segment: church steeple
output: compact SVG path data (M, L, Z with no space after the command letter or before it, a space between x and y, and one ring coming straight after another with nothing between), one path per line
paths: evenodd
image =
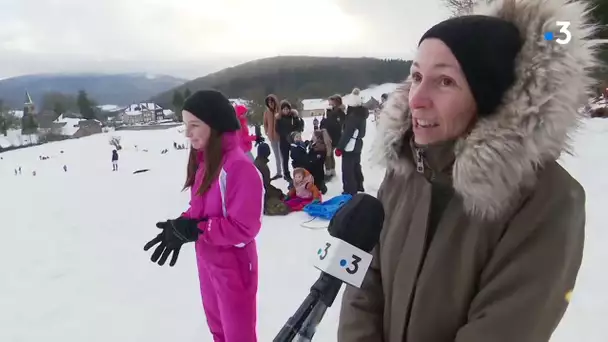
M35 106L28 91L26 91L25 94L24 111L24 115L29 114L35 114Z

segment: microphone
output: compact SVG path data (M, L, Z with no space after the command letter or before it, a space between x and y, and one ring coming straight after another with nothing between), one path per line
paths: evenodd
M294 314L287 322L272 342L291 342L299 334L298 342L311 341L316 329L328 307L332 305L343 283L347 283L353 286L360 287L372 259L371 251L378 242L385 215L381 202L373 196L362 193L356 195L337 212L331 220L328 229L329 235L316 251L314 266L321 271L321 275L311 288L309 294Z

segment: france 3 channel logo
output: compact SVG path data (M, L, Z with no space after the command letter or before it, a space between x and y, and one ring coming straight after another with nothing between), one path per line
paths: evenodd
M572 38L572 34L569 29L571 23L568 21L556 21L556 25L560 28L559 32L559 36L555 33L550 31L544 33L544 39L548 41L554 41L559 44L562 45L568 44Z

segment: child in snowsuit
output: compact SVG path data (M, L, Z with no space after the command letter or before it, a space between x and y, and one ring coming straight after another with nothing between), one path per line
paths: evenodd
M296 168L293 172L293 186L290 190L286 199L285 202L291 209L291 211L301 211L307 205L315 201L320 202L322 199L321 194L316 186L315 186L313 177L305 168Z
M191 145L185 187L191 191L190 207L179 218L157 223L162 232L143 248L147 250L159 244L152 256L152 261L163 265L171 255L170 265L176 264L180 249L185 243L194 242L195 246L202 299L205 314L214 342L257 342L256 329L256 297L258 285L258 257L255 239L260 229L263 209L263 187L262 180L255 166L240 146L239 132L241 127L230 102L223 94L213 90L197 91L186 100L183 106L183 122L187 122L186 133ZM211 129L210 135L204 125Z
M275 215L285 215L289 213L290 209L283 201L285 196L281 190L273 186L271 183L270 171L268 165L271 152L270 146L265 143L260 143L257 148L257 155L254 162L255 166L261 173L265 191L264 198L264 215L274 216Z
M113 170L111 171L118 171L118 160L119 158L118 153L116 149L115 148L112 152L112 162Z
M309 147L308 157L309 161L308 171L312 174L315 184L323 195L328 191L325 182L325 160L332 152L331 139L327 131L324 129L314 131L311 145Z
M292 166L294 169L299 168L304 168L308 170L309 166L308 154L307 150L308 144L302 140L301 133L299 132L292 132L291 137L292 142L291 145L290 152L292 160Z
M248 122L246 115L248 111L247 107L243 105L235 105L235 111L241 127L239 132L240 140L240 145L243 150L249 158L253 161L254 159L251 151L253 147L253 142L256 141L256 136L249 133Z

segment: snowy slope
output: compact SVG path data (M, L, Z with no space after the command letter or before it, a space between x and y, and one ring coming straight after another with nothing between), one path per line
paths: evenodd
M159 267L149 261L149 254L142 250L144 244L158 233L155 222L179 215L187 206L188 194L180 191L184 179L187 151L174 151L171 144L185 142L179 127L162 131L121 131L54 143L0 154L0 199L3 245L0 249L0 267L3 271L0 284L0 341L21 342L53 341L74 342L140 341L155 342L173 341L194 342L212 341L206 325L200 299L193 246L185 247L175 268ZM608 328L603 321L608 315L608 279L603 265L608 258L608 232L602 229L607 219L606 204L608 162L602 149L608 142L608 122L597 119L590 122L576 142L577 157L564 158L564 164L587 190L588 225L585 258L571 306L552 342L598 342L607 340ZM259 312L259 341L270 341L300 304L319 274L310 261L326 231L305 229L299 226L307 217L301 212L284 217L264 217L263 227L258 239L260 257ZM374 124L369 122L363 168L366 189L374 195L383 176L383 170L368 163L369 147L375 133ZM339 309L338 299L319 327L314 341L334 341ZM120 155L120 172L111 172L109 137L120 135L124 149ZM329 184L328 198L341 192L341 184L337 180ZM305 138L311 135L312 122L307 118ZM14 176L13 171L16 166L23 166L23 176ZM133 175L132 170L149 167L150 172ZM52 159L39 161L38 155L48 155ZM168 154L159 154L164 147L170 150ZM65 174L61 168L65 164L70 169ZM286 186L285 182L277 181L276 185ZM37 171L36 178L31 175L32 169Z

